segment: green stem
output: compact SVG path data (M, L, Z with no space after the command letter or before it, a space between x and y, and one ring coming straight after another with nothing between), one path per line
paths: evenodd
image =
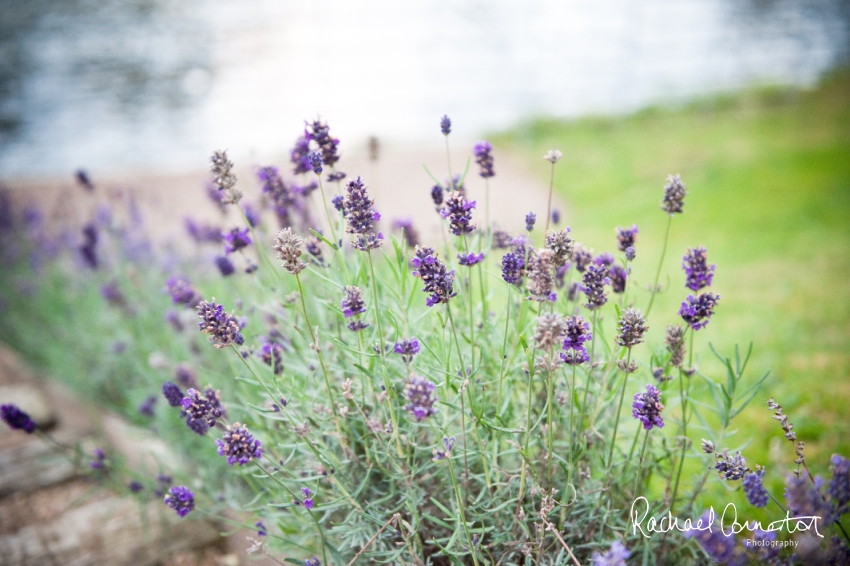
M464 504L462 500L458 483L455 474L451 460L451 458L448 458L449 469L456 497L461 522L463 526L467 539L469 547L475 566L478 566L478 561L475 548L466 522L464 508Z
M651 299L646 311L646 317L648 318L650 312L654 302L658 287L658 283L668 243L671 224L673 216L669 215L661 257L658 266L651 294Z
M626 384L628 380L631 348L627 348L627 352L624 375L619 404L615 419L615 425L608 457L608 464L607 466L610 470L613 460L613 453L616 441L620 416L622 409L625 394Z
M551 209L552 197L554 181L554 174L555 164L554 160L551 164L551 168L549 189L546 221L544 233L548 232L550 224L551 216Z
M574 407L575 391L576 369L576 365L572 364L572 378L570 386L570 409L569 422L568 453L568 460L569 464L568 469L568 478L567 485L571 484L572 480L573 460L573 423Z
M648 442L650 430L647 430L645 436L644 442L643 442L639 458L636 482L635 485L634 492L635 496L640 485L642 473L642 466L646 449Z
M334 235L334 228L329 211L329 210L323 187L322 179L320 174L317 174L322 200L328 223L328 229L330 234ZM333 243L338 246L338 241Z

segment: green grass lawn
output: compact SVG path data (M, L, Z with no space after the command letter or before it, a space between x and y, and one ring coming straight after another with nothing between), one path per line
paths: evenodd
M771 374L758 396L734 423L739 433L729 441L732 447L753 439L745 451L749 463L767 465L775 483L792 464L793 452L765 405L771 395L784 406L814 468L824 473L832 452L850 453L850 284L850 74L845 70L824 79L814 90L761 89L699 101L680 108L650 108L625 117L566 120L538 119L492 137L496 147L517 155L548 183L549 165L540 158L552 146L565 154L555 169L555 189L569 207L563 212L575 238L598 251L616 251L615 226L640 225L634 279L643 287L651 283L658 262L667 218L659 208L667 173L680 173L688 189L684 214L674 217L664 270L670 274L669 287L652 308L650 343L660 344L666 323L675 321L679 304L688 293L679 265L686 246L707 245L710 262L718 264L713 289L723 297L711 325L697 334L696 350L701 353L701 369L716 380L723 378L722 365L708 353L708 341L727 356L738 342L744 350L751 340L755 345L748 379L753 380L770 369ZM639 290L634 304L645 310L650 293ZM699 441L699 431L690 436Z

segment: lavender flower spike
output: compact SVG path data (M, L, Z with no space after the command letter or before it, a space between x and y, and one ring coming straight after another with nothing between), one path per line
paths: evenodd
M518 254L514 252L507 252L502 259L502 278L508 283L517 286L521 284L524 271L524 259L521 254Z
M685 185L681 180L680 175L668 175L667 179L667 183L664 188L665 192L661 206L661 209L666 211L671 216L676 213L683 213L684 198L687 193Z
M485 256L483 252L476 254L473 251L468 254L458 254L457 258L460 265L467 266L472 266L483 261Z
M223 232L222 235L225 246L225 253L228 254L242 249L251 244L251 239L249 233L249 228L243 228L245 229L234 228L227 232Z
M604 289L604 285L610 284L610 279L608 276L608 268L603 265L598 265L594 263L587 266L582 278L582 283L581 290L586 294L587 302L583 305L590 310L594 310L599 308L607 302L607 295Z
M189 488L182 486L172 486L164 498L164 503L175 511L180 518L184 517L194 509L194 495Z
M476 162L480 168L480 176L485 179L495 176L495 173L493 167L494 160L491 153L492 149L492 145L486 141L479 141L474 147L474 153Z
M560 344L567 330L566 322L559 314L547 314L540 315L537 320L537 325L534 338L538 348L550 353L552 349L556 344Z
M590 341L593 336L590 328L590 324L580 315L573 315L565 319L565 337L562 348L567 352L561 353L561 358L567 365L579 365L589 360L589 356L585 346L585 342Z
M341 306L345 319L366 312L366 308L362 296L361 290L355 286L345 286L345 296L341 301Z
M626 561L630 555L630 551L625 548L623 544L618 541L614 541L609 550L603 554L595 551L592 556L593 566L626 566Z
M661 401L661 393L657 388L652 385L647 385L647 391L644 393L637 393L634 398L633 407L633 417L641 421L645 430L650 430L654 427L661 428L665 425L661 413L664 407Z
M227 158L226 151L215 151L211 158L211 170L213 174L213 182L215 186L222 194L221 202L225 204L237 204L241 199L243 195L239 190L235 188L236 180L236 176L232 173L233 163Z
M192 286L190 282L184 278L179 276L170 276L166 283L166 292L171 295L173 304L180 304L195 308L202 298Z
M299 258L303 253L301 250L302 238L296 235L291 228L287 227L279 231L274 240L273 248L277 253L277 258L283 262L282 265L289 273L297 275L306 267L306 263Z
M743 477L742 486L748 500L753 506L761 508L765 507L768 502L768 493L763 485L763 480L765 473L765 469L757 465L757 471L748 473Z
M716 306L719 301L720 295L709 293L702 293L696 298L692 295L688 295L687 299L682 303L679 314L688 325L696 331L704 327L708 324Z
M23 411L17 406L13 404L0 405L0 417L12 429L22 430L28 434L32 434L36 430L37 426L27 413Z
M543 159L548 161L554 164L558 162L562 157L562 153L556 149L550 149L543 157Z
M433 407L436 401L435 392L435 385L425 378L417 375L413 375L405 386L405 395L408 401L404 408L411 413L416 422L420 422L430 416L436 414L436 409Z
M203 321L198 324L202 333L209 335L209 341L214 343L215 348L224 348L235 344L240 345L244 343L244 339L240 332L240 326L235 317L226 313L222 305L218 305L213 297L212 302L201 301L197 307L199 317Z
M455 274L454 270L449 271L443 262L439 260L433 248L417 246L415 252L415 257L410 261L414 268L413 275L422 279L424 283L423 292L431 294L425 303L430 307L439 303L446 303L457 294L453 288Z
M218 420L226 415L226 411L221 404L220 392L209 386L202 392L192 388L187 390L186 395L181 401L181 405L190 420L197 421L205 421L208 426L214 426Z
M471 223L471 210L475 208L477 201L467 201L464 195L461 191L453 191L445 200L443 208L439 211L441 216L449 221L450 231L458 237L471 232L475 229L475 225Z
M530 212L526 215L525 220L526 225L525 227L528 232L533 231L536 221L536 213Z
M634 247L638 230L637 224L625 229L620 227L616 229L619 250L625 252L630 247Z
M627 308L622 314L618 322L620 331L617 337L617 341L618 345L630 348L643 342L643 337L648 328L644 317L640 311L632 308Z
M529 259L527 274L529 281L527 288L531 294L530 299L541 301L555 301L554 284L553 252L546 248L538 250L532 250Z
M440 125L441 131L443 135L448 136L451 131L451 122L450 118L446 115L441 118Z
M414 356L420 352L420 344L417 338L415 337L408 339L406 338L394 344L393 352L400 355L405 363L408 364L412 361Z
M711 285L716 265L707 265L707 250L703 245L695 248L688 248L682 262L682 268L685 270L687 279L686 286L693 291L698 291L703 288Z
M383 237L380 231L377 235L369 232L374 228L374 223L380 219L380 214L372 209L374 202L367 194L366 187L358 175L357 179L349 181L346 187L346 195L343 203L344 215L346 219L346 233L357 235L351 245L356 249L366 251L380 247Z
M226 456L228 464L232 466L237 463L241 466L248 463L253 459L259 459L262 455L262 450L260 441L256 440L246 427L237 422L228 426L222 438L216 440L219 456Z
M170 406L174 407L181 406L184 395L178 386L170 381L166 381L162 387L162 392Z
M322 164L322 156L320 152L316 151L313 151L308 154L308 158L310 162L312 170L316 175L320 175L323 171Z
M553 255L553 265L558 268L566 266L573 254L575 246L574 240L569 237L570 228L566 227L560 230L550 230L546 232L545 239L546 248L552 251Z

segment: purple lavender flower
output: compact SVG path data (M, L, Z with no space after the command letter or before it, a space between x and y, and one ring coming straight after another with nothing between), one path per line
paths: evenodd
M322 156L320 152L316 151L312 151L308 154L308 158L310 162L312 171L317 175L321 174L323 170L322 165Z
M421 278L424 284L423 292L431 294L425 303L430 307L440 303L446 303L457 294L453 288L455 274L454 270L447 270L445 264L437 258L436 252L430 247L416 246L415 257L410 261L414 269L413 276Z
M411 413L416 422L420 422L430 416L436 414L436 409L433 407L436 401L435 390L435 385L422 376L412 375L405 386L405 395L408 402L403 408Z
M146 398L138 407L138 411L141 415L149 417L153 417L155 413L155 405L157 400L157 396L151 395Z
M241 192L235 188L236 180L236 176L232 173L233 163L229 160L225 151L215 151L211 157L211 171L213 174L213 183L222 196L221 202L225 204L235 204L239 202L243 196Z
M138 493L142 491L143 491L144 487L142 483L136 480L132 480L134 481L129 482L128 486L127 486L131 493Z
M98 260L96 248L98 241L98 231L96 226L92 222L83 227L83 234L84 240L79 249L82 257L86 265L92 269L97 269L98 265Z
M244 214L248 223L251 228L256 228L260 223L260 213L250 204L246 203L243 207Z
M736 546L735 537L732 535L727 536L722 529L714 528L712 524L713 516L712 512L706 511L696 523L695 528L685 531L683 535L687 538L694 538L708 555L712 559L720 564L727 564L733 559Z
M832 478L828 485L828 494L831 499L835 509L836 516L840 516L846 513L850 508L849 504L850 502L850 459L844 458L837 454L833 454L830 461L831 463L830 467L832 474Z
M762 508L766 506L768 501L768 493L763 485L763 480L765 473L764 469L757 465L757 471L745 474L742 480L742 486L749 503L756 507Z
M510 284L519 286L522 282L525 262L522 256L513 252L507 252L502 259L502 276L505 281Z
M186 423L189 428L198 435L203 436L208 432L210 426L205 419L195 419L191 417L186 417Z
M793 516L802 517L820 516L825 526L831 525L835 518L833 506L827 503L823 490L823 481L820 475L815 476L813 486L806 475L789 474L786 480L785 498L787 505Z
M193 387L197 388L198 384L197 377L194 371L193 371L188 367L180 363L175 370L174 376L178 383L179 383L185 387ZM182 399L182 392L179 397Z
M170 488L169 492L164 498L164 503L169 507L175 510L176 514L181 518L185 516L194 509L194 495L188 487L184 486L174 486Z
M615 293L621 294L625 292L628 274L624 267L614 263L609 270L609 276L611 283L612 291Z
M126 298L118 286L114 281L103 285L100 288L100 295L111 305L117 307L122 307L126 306Z
M630 552L618 541L614 541L609 550L603 554L595 551L592 556L593 566L626 566L626 560L630 557Z
M335 195L331 200L333 206L336 210L344 213L344 197L341 195Z
M633 406L633 417L641 421L645 430L650 430L654 427L663 428L664 422L661 413L664 407L661 401L661 393L657 388L652 385L647 385L647 391L644 393L637 393L634 398Z
M308 156L310 150L309 146L310 140L309 136L305 134L297 139L293 148L290 152L290 161L295 165L293 172L295 174L305 173L311 170L311 165Z
M443 204L445 191L440 185L434 185L431 190L431 197L435 205L435 206L439 207Z
M443 135L448 136L451 131L451 121L447 115L445 115L441 118L440 125L441 131Z
M492 149L492 145L487 141L479 141L474 147L475 162L480 166L480 176L483 178L490 178L496 175L493 168L494 160L491 153Z
M636 255L636 251L634 247L630 246L626 248L625 252L625 256L628 261L632 261L635 259Z
M629 228L618 227L616 230L619 250L625 252L630 247L634 247L638 230L637 225L633 225Z
M293 232L291 228L287 227L279 231L274 240L273 248L277 253L277 258L283 262L282 266L291 274L297 275L308 265L299 258L303 253L300 248L303 242L302 238Z
M82 169L78 169L75 174L75 178L78 183L85 189L90 192L94 190L94 186L90 179L89 175L86 171Z
M315 506L315 502L310 496L312 495L312 491L306 487L302 487L301 490L304 498L303 503L304 507L309 511Z
M380 219L380 215L372 209L374 202L368 195L364 184L359 176L355 180L349 181L346 187L347 194L343 202L344 212L346 220L346 233L357 235L351 246L362 251L367 251L381 246L382 233L376 235L369 233L373 228L376 221Z
M184 395L178 386L167 380L162 387L162 392L171 407L181 406Z
M453 191L446 199L444 203L444 207L439 211L441 216L449 221L449 228L452 233L458 237L471 232L475 229L475 225L471 223L472 216L471 210L476 207L476 201L467 201L464 195L461 191Z
M263 537L267 536L268 532L266 527L262 521L258 521L255 525L257 528L257 534L259 537Z
M23 411L17 406L13 404L0 405L0 417L11 429L22 430L30 435L36 430L37 426L27 413Z
M317 119L307 125L307 132L312 140L317 144L321 153L322 162L331 168L339 159L337 152L337 147L340 143L338 139L333 137L329 133L329 126Z
M347 318L367 312L363 299L361 290L355 286L346 286L344 290L345 292L345 296L341 301L341 308L343 311L344 317Z
M443 460L451 457L454 446L456 441L455 437L449 437L443 436L442 441L444 450L434 448L432 459L436 461Z
M584 344L593 338L590 325L581 315L574 315L565 318L565 337L562 348L567 351L561 354L561 358L567 365L578 365L587 361L589 358L586 348Z
M661 209L665 211L672 216L675 213L683 213L683 201L687 193L685 188L685 184L681 181L680 175L676 175L668 175L667 179L667 183L664 188L665 192L661 206Z
M283 355L284 349L282 345L273 341L265 341L262 345L260 350L258 353L258 357L266 364L272 367L274 375L278 375L282 373L284 369L283 362Z
M593 261L593 254L586 247L581 244L577 244L574 249L573 258L577 271L583 274L587 268Z
M352 320L347 323L346 326L349 330L355 332L359 332L369 327L369 324L361 320Z
M244 343L244 339L240 332L240 325L232 315L226 313L222 305L218 305L213 297L212 302L201 301L197 307L198 315L202 322L199 323L199 327L202 333L207 334L210 342L213 342L216 348L224 348L235 344L240 345Z
M404 362L408 364L412 362L414 356L420 352L420 344L417 338L415 337L409 339L405 338L400 341L395 343L393 349L394 353L401 355Z
M465 266L472 266L484 260L484 253L475 254L474 252L467 254L458 254L457 259L458 257L459 264Z
M720 295L714 294L708 292L700 294L696 299L693 295L688 295L686 301L682 303L679 314L687 324L696 331L704 327L708 324L716 306L719 301Z
M188 280L179 276L172 276L167 280L165 291L171 295L173 304L180 304L194 308L203 299L196 291Z
M607 301L607 295L604 289L604 285L610 284L610 280L608 276L608 267L594 263L587 266L582 277L582 282L581 291L586 295L587 301L584 305L588 310L595 310L604 305Z
M688 248L682 262L682 268L685 270L687 279L686 286L693 291L698 291L703 288L711 285L716 265L707 266L707 250L703 245L695 248Z
M624 311L618 321L619 332L616 340L618 345L631 348L638 344L642 343L644 335L648 328L646 324L645 318L640 311L630 307Z
M718 472L719 476L726 481L734 481L742 479L746 473L750 471L746 464L746 459L742 456L740 450L731 455L727 447L721 452L715 452L716 461L714 467Z
M195 389L191 388L187 390L186 395L181 401L181 405L190 420L204 420L211 427L215 425L218 420L226 415L226 411L221 404L220 392L209 387L204 389L203 393Z
M573 254L575 247L575 243L573 239L569 237L570 228L566 227L559 230L547 230L545 236L545 247L553 252L553 265L558 268L566 266Z
M409 247L414 248L420 244L419 235L418 231L414 227L412 219L408 218L403 219L396 219L393 223L393 228L403 230L403 235L406 243Z
M187 217L184 220L186 230L188 235L197 243L220 243L222 239L222 231L217 227L204 224L199 224Z
M242 249L251 244L251 240L248 228L238 229L240 228L234 228L227 232L223 232L222 235L225 247L225 253L229 254Z
M327 177L327 182L339 182L346 178L346 173L341 171L337 171L330 173Z
M259 459L262 455L262 450L260 441L255 439L246 427L237 422L227 426L222 438L215 441L218 447L218 454L226 457L228 464L232 466L237 463L241 466L248 463L253 459Z
M103 470L106 466L106 456L104 451L97 447L94 451L94 459L90 463L91 469L96 470Z
M536 221L536 214L530 211L525 218L526 230L529 232L533 231Z
M560 344L563 337L566 331L566 323L564 319L561 315L552 313L541 314L537 319L537 325L535 331L534 339L537 347L543 351L550 352L556 344Z
M321 566L321 561L315 556L305 561L304 566Z
M610 268L615 262L614 256L610 253L604 252L593 259L593 263L600 266L604 266Z
M154 494L158 497L163 497L167 488L171 486L173 480L171 476L162 473L158 473L156 480L156 486L154 490Z
M565 276L569 270L571 265L569 262L564 265L557 268L555 272L555 286L558 290L565 286Z
M228 257L224 256L219 256L215 258L215 263L221 275L225 277L232 275L235 271L235 267Z

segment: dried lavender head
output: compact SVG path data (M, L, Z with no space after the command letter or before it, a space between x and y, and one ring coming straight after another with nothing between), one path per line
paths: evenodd
M432 415L436 414L436 409L433 407L436 401L435 390L435 385L422 376L413 375L409 380L405 386L405 395L408 402L405 406L404 409L410 412L415 420L419 422Z
M562 230L547 230L545 237L545 247L553 252L553 265L558 268L565 266L569 261L573 255L575 243L569 236L570 228L566 227Z
M226 410L221 404L220 391L212 389L209 385L203 392L193 389L188 389L185 397L181 400L181 405L190 420L204 420L210 428L215 425L218 420L226 415Z
M702 439L701 444L701 448L704 453L709 454L715 454L716 450L714 443L706 439Z
M681 368L686 350L684 343L684 328L680 325L675 325L669 324L666 329L665 340L666 349L671 353L670 365Z
M720 295L708 292L700 294L696 299L693 295L688 295L686 301L682 303L679 314L688 325L695 331L707 326L716 306L719 301Z
M638 230L637 224L625 229L621 227L616 228L618 244L618 249L625 252L630 247L634 247Z
M162 385L162 392L171 407L181 406L184 395L178 386L171 382L167 381Z
M627 280L628 275L626 269L616 263L610 267L609 276L611 282L612 292L619 294L625 293Z
M753 506L761 508L766 507L768 500L768 494L763 485L763 480L765 473L764 468L757 466L756 472L750 472L744 475L742 482L743 489L748 500Z
M236 180L236 176L232 173L233 163L227 158L226 151L215 151L211 158L211 170L213 174L213 183L222 196L221 202L225 204L235 204L239 202L243 196L241 192L235 188Z
M687 193L685 188L685 184L681 181L680 174L675 175L668 175L667 179L667 183L664 188L665 192L661 206L661 209L665 211L672 216L675 213L683 213L683 201Z
M476 207L476 201L467 201L464 195L461 191L452 191L444 201L444 207L439 211L441 216L449 221L449 228L452 233L458 237L471 232L475 229L475 225L471 223L472 215L471 210Z
M420 352L420 344L417 338L415 337L408 339L407 338L395 343L393 349L394 353L401 355L404 362L407 364L411 363L415 355Z
M228 464L232 466L237 463L241 466L248 463L252 460L261 458L262 454L261 442L253 437L246 427L237 422L227 426L222 438L215 441L218 447L218 454L226 457Z
M165 291L171 295L173 304L180 304L194 308L203 299L192 286L190 282L184 278L179 276L172 276L167 280Z
M604 553L594 552L592 556L593 566L626 566L626 561L630 555L630 551L625 548L619 541L614 541L607 552Z
M698 291L703 288L711 285L716 265L707 266L707 250L703 245L695 248L688 248L686 253L683 258L682 267L685 270L687 279L686 286L693 291Z
M730 481L740 480L749 470L746 464L746 459L742 456L740 450L730 456L728 448L726 448L721 452L715 452L716 462L714 467L718 472L720 477L725 480Z
M633 417L641 421L645 430L650 430L654 427L661 428L665 425L661 413L664 407L661 401L661 393L654 385L647 385L647 391L644 393L638 393L634 396L633 409Z
M448 271L444 263L439 260L433 248L417 246L414 258L410 261L414 268L413 275L422 279L424 285L423 292L430 293L426 303L429 307L439 303L448 303L449 299L457 295L453 288L455 274L454 270Z
M236 228L231 229L229 232L223 232L222 235L225 246L225 253L228 254L242 249L251 244L251 240L248 227L242 229Z
M37 426L27 413L23 411L17 406L13 404L0 405L0 417L11 429L22 430L28 434L32 434L36 430Z
M322 156L320 152L316 151L311 151L308 155L308 159L310 163L312 171L317 175L321 174L323 170L322 165Z
M188 487L182 486L172 486L164 498L164 503L169 507L175 510L176 514L181 518L185 516L194 509L194 495Z
M540 250L532 250L529 256L528 268L526 272L528 280L527 288L531 295L531 299L538 301L555 301L554 284L553 251L544 248Z
M443 135L448 136L451 131L451 121L447 115L445 115L441 118L440 125L441 131Z
M337 148L340 142L329 134L329 128L327 124L319 120L315 120L307 125L307 134L317 145L321 154L322 162L331 167L340 159L337 153Z
M266 340L262 345L260 350L257 354L260 359L266 364L272 367L274 375L279 375L284 371L283 358L284 349L282 345L276 342Z
M617 339L617 343L621 346L631 348L643 342L643 338L645 333L648 329L645 318L639 309L627 308L622 314L618 322L618 326L620 330Z
M361 290L355 286L347 286L344 288L345 296L341 301L341 308L345 318L346 318L367 312L363 299Z
M584 273L587 268L593 261L593 256L591 251L581 244L577 244L574 246L573 259L577 272Z
M588 310L595 310L604 305L607 301L607 295L604 289L604 285L610 284L610 280L608 276L608 268L603 265L599 265L592 263L586 267L582 277L582 282L581 291L586 295L587 301L584 305Z
M502 277L507 283L518 286L521 285L523 276L525 263L522 255L513 252L509 252L502 257Z
M550 353L557 344L560 344L566 331L566 322L559 314L544 314L538 317L536 329L534 337L537 347L545 352Z
M273 248L277 253L277 258L283 262L282 265L289 273L297 275L306 267L306 263L299 259L302 254L300 247L302 243L302 238L296 235L291 228L287 227L279 231L274 240Z
M480 168L480 176L484 178L492 178L495 174L493 167L494 161L493 157L491 153L492 147L490 143L486 141L480 141L474 145L474 153L476 162Z
M536 214L530 211L525 217L525 229L529 232L533 231L536 221Z
M207 334L210 342L213 342L216 348L224 348L235 344L240 345L244 343L244 339L240 332L241 327L235 317L226 313L222 305L218 305L213 297L212 302L202 301L197 305L198 315L202 322L199 323L199 327L202 333Z
M458 254L457 256L459 264L465 266L472 266L483 261L485 256L483 252L476 254L473 252L466 254Z
M305 173L311 170L311 165L308 156L310 150L309 146L310 140L309 136L305 134L297 139L293 148L290 152L290 160L294 165L293 173L296 174Z
M560 160L562 156L562 152L555 149L551 149L542 157L546 160L554 164Z

